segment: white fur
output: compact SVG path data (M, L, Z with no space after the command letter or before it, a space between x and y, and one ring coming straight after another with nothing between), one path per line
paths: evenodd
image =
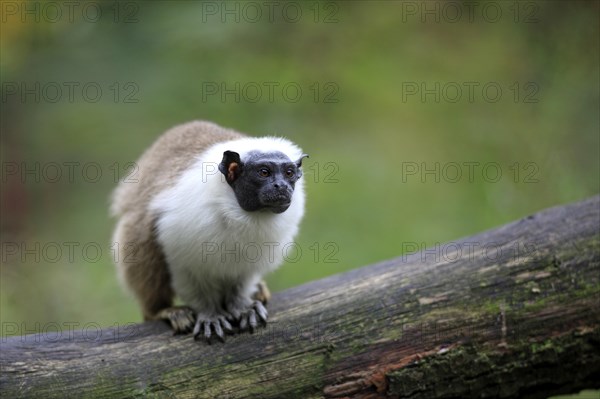
M301 157L302 151L288 140L270 137L258 138L247 138L215 144L197 157L197 161L182 174L174 186L156 196L150 204L151 211L158 215L157 224L158 239L163 249L171 272L173 287L176 293L184 302L200 311L217 307L217 300L211 292L222 282L238 282L247 296L251 295L256 284L263 275L275 269L282 263L286 244L292 243L304 212L304 190L302 176L296 183L290 207L279 215L269 211L247 212L240 208L233 191L217 168L226 150L238 152L243 163L249 152L255 150L266 152L279 151L286 154L293 162ZM222 248L229 252L222 253Z

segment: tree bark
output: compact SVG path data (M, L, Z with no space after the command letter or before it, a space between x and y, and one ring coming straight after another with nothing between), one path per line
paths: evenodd
M491 231L289 289L274 295L270 309L271 318L268 326L253 333L230 336L225 344L196 342L189 336L173 336L166 324L156 321L117 328L2 338L0 390L1 397L123 397L190 398L391 397L419 398L538 397L600 387L600 234L600 196L582 202L549 209Z

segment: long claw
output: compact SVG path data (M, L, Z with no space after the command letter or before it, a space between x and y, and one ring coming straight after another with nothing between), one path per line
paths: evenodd
M221 325L225 331L225 332L230 333L234 332L233 331L233 327L232 326L227 319L223 317L223 318L220 319Z
M217 321L212 323L213 327L215 331L215 335L222 341L220 342L225 342L225 340L223 330L219 321Z
M211 331L211 323L207 321L206 321L202 324L204 324L204 336L206 340L210 343L210 338L212 334Z
M250 331L253 332L257 325L256 313L254 309L250 309L248 313L248 320L250 328Z
M244 313L241 318L240 320L240 324L239 326L240 330L244 331L247 329L248 325L248 320Z
M266 323L268 316L268 312L264 306L260 301L255 301L254 306L258 315L263 323Z
M195 324L193 331L193 335L194 339L197 339L200 334L201 324L202 324L202 320L198 317Z

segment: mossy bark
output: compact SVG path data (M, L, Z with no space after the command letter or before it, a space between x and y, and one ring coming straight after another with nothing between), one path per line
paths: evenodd
M190 336L173 336L165 324L157 322L103 330L101 334L79 331L57 337L49 334L2 338L0 357L0 393L2 397L97 397L216 398L365 397L453 398L464 397L540 397L600 386L600 333L600 196L582 202L547 210L499 228L425 251L316 281L275 295L270 306L271 320L267 327L254 333L229 337L225 344L194 342Z

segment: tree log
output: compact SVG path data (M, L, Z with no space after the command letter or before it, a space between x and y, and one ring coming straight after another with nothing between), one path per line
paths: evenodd
M196 342L189 336L173 336L164 322L150 322L114 328L16 336L2 339L0 363L0 396L5 397L95 397L218 398L397 397L410 398L539 397L600 387L600 209L600 196L582 202L549 209L491 231L289 289L272 297L270 324L252 334L231 335L224 344Z

